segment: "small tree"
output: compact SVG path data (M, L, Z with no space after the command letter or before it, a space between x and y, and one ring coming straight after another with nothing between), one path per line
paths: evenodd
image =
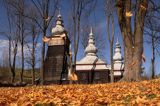
M39 35L39 30L36 22L33 20L28 19L27 24L27 28L28 36L31 41L28 41L27 44L28 49L31 56L28 57L27 63L30 65L31 65L32 69L32 84L34 84L35 80L35 67L37 62L36 59L36 55L35 57L36 53L36 51ZM34 7L29 7L31 8L27 10L29 10L28 13L30 16L31 17L36 19L37 17L38 19L38 16L36 12Z
M157 17L152 17L157 13L153 12L152 13L148 13L147 16L145 23L145 35L147 35L145 41L146 39L147 44L150 44L151 45L152 53L151 64L152 66L151 71L152 69L152 73L151 77L154 78L155 78L155 62L156 52L159 52L160 42L160 28L159 30L160 26L159 19L155 18Z
M14 1L11 1L5 0L4 3L6 11L8 22L8 29L5 33L4 31L4 34L8 40L9 45L8 46L8 51L9 51L8 55L9 59L8 62L9 60L9 65L11 72L12 75L11 80L12 84L15 80L15 72L16 60L18 45L19 29L19 27L17 23L18 23L19 17L16 17L18 16L14 14L16 10L10 5L14 3Z

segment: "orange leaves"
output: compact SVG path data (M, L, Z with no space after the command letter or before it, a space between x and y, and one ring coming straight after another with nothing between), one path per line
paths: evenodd
M136 101L135 99L136 103L144 103L149 102L148 99L147 101L145 96L143 97L137 96Z
M125 82L108 84L103 84L83 85L59 85L31 87L17 88L0 88L0 106L33 106L36 104L37 106L42 104L51 105L62 106L66 105L73 106L82 106L91 105L89 106L98 105L128 105L160 105L160 79L156 79L156 80L137 82L133 82L129 83Z
M73 81L77 81L78 79L77 75L75 73L71 73L69 76L69 79Z
M132 17L133 15L134 14L130 11L128 12L126 12L126 17Z
M145 6L141 4L140 7L141 8L144 10L146 10L146 7Z

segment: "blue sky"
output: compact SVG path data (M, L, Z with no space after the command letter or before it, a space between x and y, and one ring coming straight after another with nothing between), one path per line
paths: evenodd
M92 13L89 18L89 22L88 20L89 25L93 27L93 30L94 34L99 34L97 35L104 38L106 47L105 47L103 51L103 55L105 56L105 60L106 59L108 64L110 63L109 60L109 47L106 29L106 19L104 11L104 5L103 0L98 0L96 9ZM148 74L150 74L151 60L151 46L144 43L144 53L146 57L146 62L142 64L145 68L145 72ZM60 5L62 17L64 21L64 25L66 28L67 29L68 20L68 16L69 6L67 5L68 1L69 0L63 0ZM6 30L7 26L6 21L6 14L4 9L3 6L0 6L0 32ZM120 28L119 30L118 20L116 16L115 17L115 27L116 25L115 34L115 43L117 38L118 38L122 47L122 55L123 53L123 45L121 35ZM81 44L82 43L80 43L78 55L78 60L80 60L84 55L84 50ZM160 71L158 67L160 64L160 60L159 56L156 56L156 60L155 64L156 70L156 74L160 73ZM5 48L4 42L2 46L0 43L1 52L0 50L0 55L2 55L3 48ZM0 40L5 38L0 36ZM55 25L55 21L53 24ZM98 43L97 41L96 43ZM40 50L39 52L41 52Z

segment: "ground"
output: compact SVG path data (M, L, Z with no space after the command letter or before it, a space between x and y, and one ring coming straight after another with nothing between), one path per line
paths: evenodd
M139 106L148 105L160 106L160 79L156 79L154 80L138 82L130 82L132 83L123 82L108 84L103 84L83 85L59 85L41 86L37 86L18 88L0 88L0 106L35 106L66 106L99 106L103 105L104 106L109 104L110 105L136 105L134 106L141 105Z

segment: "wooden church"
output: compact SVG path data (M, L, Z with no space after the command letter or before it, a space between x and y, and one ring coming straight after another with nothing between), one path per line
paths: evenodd
M98 50L95 45L93 33L92 29L92 27L89 35L88 44L85 50L85 57L84 57L79 61L77 61L76 68L76 72L78 76L79 80L77 81L80 83L86 84L97 83L105 83L110 82L110 75L111 65L109 65L105 62L100 59L97 55L97 52ZM121 54L121 47L118 41L117 39L117 41L115 51L114 58L113 56L114 64L114 80L117 81L121 79L122 78L124 69L123 58Z
M57 17L56 23L55 27L52 28L52 32L51 36L44 38L43 40L48 43L48 48L45 60L44 80L44 84L58 84L69 83L69 79L68 76L70 76L72 70L68 70L69 65L72 63L70 52L70 41L68 37L67 32L64 27L62 18L60 14ZM75 74L77 75L78 79L78 83L82 84L101 83L105 83L110 82L110 74L111 66L107 64L107 63L103 61L97 56L97 52L98 50L95 45L93 32L91 27L91 29L88 40L88 44L85 50L85 56L81 60L76 62L75 69ZM114 57L113 56L114 62L114 75L115 81L117 81L122 78L123 73L124 69L123 59L121 53L121 48L119 43L117 39Z
M99 58L98 59L97 52L98 51L95 45L92 29L91 27L91 31L89 35L88 44L85 50L85 57L84 57L79 61L77 61L76 66L76 72L78 76L79 80L79 83L83 83L87 84L94 83L104 83L109 82L109 71L106 63Z

